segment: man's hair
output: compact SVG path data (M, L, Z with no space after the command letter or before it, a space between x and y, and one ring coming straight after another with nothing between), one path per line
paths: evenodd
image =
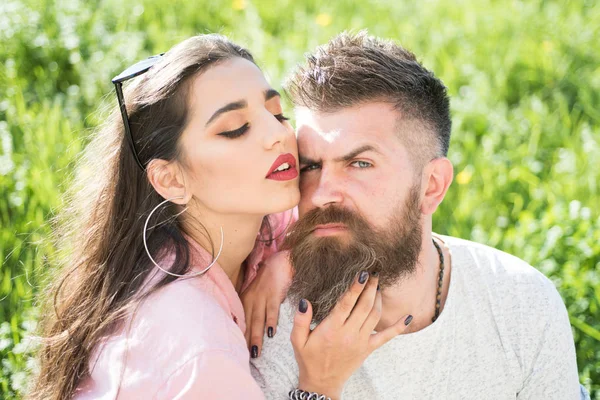
M420 162L427 162L431 159L447 155L451 130L448 95L444 84L416 60L414 54L391 41L370 36L364 30L356 34L345 32L335 37L325 45L318 47L314 53L306 55L306 63L295 70L285 83L285 88L295 107L305 107L320 113L332 113L344 108L375 101L390 103L399 111L401 124L410 121L418 121L417 129L409 127L409 134L400 134L401 139L405 140L411 154L426 155L431 158Z

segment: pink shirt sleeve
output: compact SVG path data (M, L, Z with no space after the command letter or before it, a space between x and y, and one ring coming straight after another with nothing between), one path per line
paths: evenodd
M213 350L200 353L185 362L171 374L159 389L155 398L159 400L184 399L209 399L236 400L242 399L257 400L263 400L264 396L260 388L250 374L249 367L244 368L228 351Z
M273 241L269 243L258 239L253 250L246 260L247 266L245 281L242 288L242 293L248 287L257 275L261 262L265 260L275 253L279 252L285 239L286 230L298 219L298 212L296 208L280 213L268 215L272 230Z
M298 209L296 206L294 209L278 214L278 225L275 236L276 249L279 250L283 244L285 237L284 233L288 230L290 226L298 220Z

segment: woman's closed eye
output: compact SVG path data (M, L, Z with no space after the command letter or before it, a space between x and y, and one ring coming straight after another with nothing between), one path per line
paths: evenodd
M249 123L245 123L244 125L237 129L229 131L225 131L218 134L218 135L226 137L231 139L239 137L245 133L249 128L250 127Z
M227 138L233 139L241 136L245 133L247 132L250 127L250 123L246 123L237 129L229 131L225 131L218 134L218 135L223 136ZM288 121L289 119L281 113L273 116L277 119L277 120L281 122Z

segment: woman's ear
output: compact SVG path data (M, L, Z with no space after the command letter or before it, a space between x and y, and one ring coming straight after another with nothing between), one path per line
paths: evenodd
M185 178L182 167L175 161L168 161L161 159L153 159L148 165L146 171L149 182L160 195L165 199L173 199L172 202L177 204L184 205L188 203L192 196L191 191L187 191L185 185Z
M430 215L434 213L441 202L442 202L453 179L453 167L449 159L443 157L432 160L424 169L422 188L424 188L423 200L421 204L421 211L423 214Z

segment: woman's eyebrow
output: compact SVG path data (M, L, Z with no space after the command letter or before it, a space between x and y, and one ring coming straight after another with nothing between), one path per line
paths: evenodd
M214 120L222 114L232 111L241 109L245 108L249 105L246 100L240 100L228 104L218 109L209 119L205 125L205 127L209 126ZM269 101L271 99L275 97L281 97L279 92L273 89L269 89L264 92L265 97L265 101Z
M248 104L246 100L238 100L240 101L233 102L226 105L218 109L209 119L205 125L206 127L212 123L217 117L224 113L245 108L249 105Z
M281 97L280 93L277 91L273 89L269 89L265 91L265 101L269 101L271 99L275 97Z

